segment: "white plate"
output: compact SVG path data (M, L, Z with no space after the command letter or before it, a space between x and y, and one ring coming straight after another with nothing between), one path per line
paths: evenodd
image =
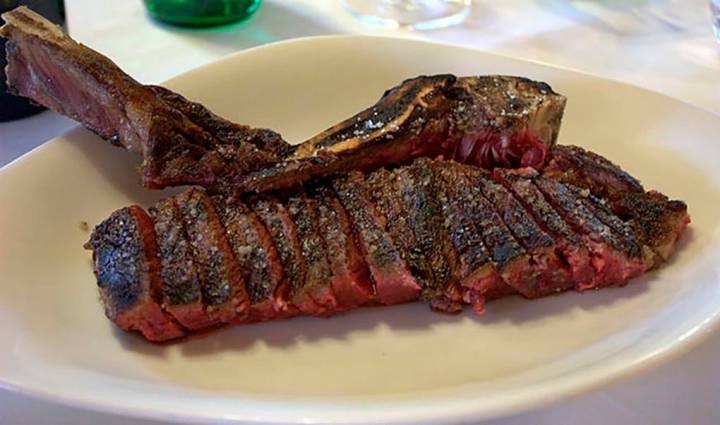
M234 421L248 423L436 423L477 420L514 413L571 396L655 365L707 331L720 312L720 143L720 118L658 94L563 69L463 49L394 39L351 37L334 37L297 40L246 51L172 80L168 86L238 122L274 128L291 140L300 140L374 102L386 88L416 74L450 72L462 75L496 73L517 74L546 81L569 99L560 142L579 144L614 159L650 187L687 201L693 220L672 263L624 288L581 294L568 294L530 302L515 298L492 303L481 320L469 314L452 317L434 314L421 304L362 310L328 320L306 318L225 329L202 338L168 346L151 345L136 336L117 331L104 317L98 301L88 252L80 248L89 236L79 223L97 224L115 209L136 202L146 206L166 194L146 192L137 185L136 159L79 128L49 143L0 171L0 383L8 388L78 406L147 417L188 421Z

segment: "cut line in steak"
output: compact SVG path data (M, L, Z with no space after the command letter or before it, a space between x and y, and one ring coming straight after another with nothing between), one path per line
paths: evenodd
M277 198L270 196L261 196L251 200L250 205L254 212L266 228L275 246L283 273L283 281L282 285L286 287L288 304L305 314L312 314L317 311L318 307L311 297L302 290L305 279L305 264L294 223L290 220L285 207Z
M316 205L313 199L302 194L298 196L293 196L287 202L290 219L295 223L301 251L306 267L305 281L302 289L316 304L320 315L337 311L337 303L331 282L332 276L325 243L320 234L318 219L316 215Z
M543 229L554 237L557 249L561 258L567 263L576 291L596 286L595 272L591 265L588 249L582 239L550 204L533 181L534 173L525 171L525 177L520 177L515 170L495 170L494 177L509 189Z
M194 188L175 196L183 220L190 245L194 254L196 267L201 284L202 301L205 305L208 316L224 323L229 323L243 320L246 315L249 304L244 280L226 238L224 226L220 221L212 201L204 190Z
M204 329L214 324L218 321L209 317L205 310L205 306L202 301L201 284L195 261L195 256L188 240L184 222L174 197L159 202L149 210L150 215L154 222L154 228L157 241L161 272L163 298L162 302L163 308L175 318L183 326L189 329Z
M360 253L351 228L350 218L333 191L326 187L313 188L313 197L316 203L319 226L325 242L332 272L331 283L339 309L350 309L370 302L374 297L373 288L370 282L369 271Z
M584 290L622 284L660 264L671 251L689 220L684 204L657 193L593 188L614 194L612 200L605 199L584 188L526 169L488 171L446 160L419 159L407 166L365 174L356 172L312 186L302 192L237 198L217 195L213 198L218 222L228 240L228 264L237 263L235 280L245 285L251 312L237 322L286 318L297 314L327 316L360 306L426 300L433 309L453 312L465 305L482 314L484 301L514 294L534 298L572 289ZM150 218L139 206L120 210L96 228L87 246L94 250L96 274L108 317L124 329L140 331L146 338L157 341L177 338L190 331L163 296L186 286L190 292L198 290L187 280L176 280L168 265L179 264L189 255L181 243L174 257L168 255L167 246L183 237L173 217L173 201L182 209L209 199L203 190L194 189L157 204ZM247 277L260 272L249 259L249 252L269 252L263 263L269 266L271 285ZM422 271L409 254L412 249L426 256ZM649 211L658 224L650 227L639 218ZM110 241L130 237L132 243L113 245ZM201 296L201 304L210 312L210 300ZM155 228L164 233L155 243Z
M416 299L421 292L421 288L410 272L398 249L396 244L386 232L387 225L386 220L380 213L372 201L369 189L363 175L358 172L351 172L347 177L335 179L332 183L338 198L350 217L354 234L369 270L374 284L376 299L382 304L395 304Z
M446 158L486 167L507 167L530 166L541 168L557 138L566 100L544 83L514 76L481 76L459 77L447 74L416 77L386 91L377 103L296 146L291 146L273 131L233 123L214 114L206 108L162 87L140 84L122 71L111 60L71 39L61 29L26 7L20 7L3 14L5 24L0 30L0 36L7 38L7 85L12 92L74 119L112 144L131 150L142 157L141 173L143 184L152 189L180 185L200 185L218 191L261 192L299 186L311 179L345 173L352 170L371 171L390 164L405 164L417 157L442 155Z
M144 337L151 341L163 341L184 336L187 332L162 308L160 267L152 221L141 207L134 205L117 211L97 227L86 247L93 250L93 259L99 289L106 316L122 329L141 332Z
M282 284L283 272L279 257L272 240L264 226L253 212L240 200L236 198L227 199L220 196L214 196L213 201L226 231L227 238L234 254L240 271L246 284L246 288L251 306L248 315L248 321L259 321L282 317L293 313L288 310L287 299L287 287Z
M529 298L541 297L566 290L573 287L571 272L566 266L567 262L559 255L559 249L556 242L524 207L514 194L493 179L492 175L488 173L481 181L480 187L484 195L502 217L503 221L519 243L524 247L529 257L529 269L525 272L533 276L525 281L529 284L517 290L523 295Z

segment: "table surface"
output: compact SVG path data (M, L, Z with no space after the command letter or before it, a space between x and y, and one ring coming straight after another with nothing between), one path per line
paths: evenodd
M131 75L144 83L156 83L239 50L276 41L311 35L368 33L410 37L460 45L563 66L653 89L720 114L720 44L713 38L708 0L629 0L605 1L581 0L476 0L471 15L463 25L448 29L417 33L392 30L380 31L365 27L344 11L339 0L267 0L255 16L244 24L210 30L184 30L157 24L148 19L139 0L66 0L69 30L73 37L110 57ZM689 353L652 371L562 403L490 423L498 425L584 424L720 424L720 343L716 332ZM0 390L0 424L66 424L149 425L158 423L83 411L24 397ZM24 120L0 124L0 167L75 125L71 120L47 112Z

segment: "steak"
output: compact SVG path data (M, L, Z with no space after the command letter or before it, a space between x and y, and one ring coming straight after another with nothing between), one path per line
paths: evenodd
M153 189L178 185L198 185L221 191L260 192L297 186L311 179L356 170L368 172L389 164L404 164L417 157L442 155L446 158L486 167L543 166L549 149L556 141L566 100L544 83L508 76L456 77L452 75L422 76L405 81L385 93L376 104L320 133L297 146L291 146L275 132L233 123L165 88L138 83L107 58L71 39L61 29L24 6L2 15L6 23L0 30L0 36L7 38L8 86L12 92L74 119L112 144L131 150L142 157L141 173L143 185Z
M226 323L234 322L243 319L247 312L249 304L244 282L237 263L226 238L224 226L220 221L211 198L201 189L191 189L180 194L176 198L194 256L201 284L202 301L205 305L208 315Z
M213 201L224 226L228 241L236 258L239 270L245 283L251 308L248 315L249 321L258 321L285 316L290 313L286 300L287 296L287 285L283 286L283 269L272 239L265 227L247 205L237 198L226 199L220 196L214 196Z
M361 255L351 228L350 218L333 191L326 187L321 186L314 189L313 195L317 209L318 222L325 243L332 272L331 283L338 309L350 309L370 302L374 296L368 269Z
M351 172L347 177L334 180L332 184L341 203L349 215L353 230L361 252L369 269L374 286L376 299L383 304L392 304L409 301L417 298L421 289L415 278L410 272L397 244L387 232L387 220L377 208L371 198L370 191L363 175L359 172Z
M158 249L152 220L140 206L130 206L117 211L95 228L87 247L93 249L93 259L99 289L106 316L122 329L140 331L145 338L151 341L161 341L185 336L186 331L163 306L162 295L162 287L165 283L160 276L160 263L158 257Z
M331 313L337 310L337 303L331 282L332 273L330 267L325 242L320 234L321 230L318 217L316 212L317 206L315 200L302 195L291 197L287 202L290 219L295 223L300 244L302 256L306 266L305 282L301 290L307 293L319 308L318 312L323 315L327 312Z
M689 220L685 205L655 192L600 187L600 180L592 180L593 188L576 186L557 176L544 175L530 168L488 171L453 161L421 158L406 166L364 174L358 171L307 187L306 191L246 196L216 195L210 200L203 189L193 189L158 203L148 215L138 206L121 209L95 228L87 247L93 250L95 270L107 316L123 329L138 331L152 341L175 339L198 329L198 323L181 314L185 311L206 313L208 326L228 321L247 322L285 318L298 314L328 316L362 305L393 304L423 299L435 310L454 312L469 304L476 313L482 313L484 301L515 294L534 299L574 288L579 291L623 284L665 261ZM208 256L215 244L222 260L215 266L219 279L212 288L226 288L217 282L229 282L234 291L208 291ZM227 320L221 312L247 292L247 314L236 308L236 316ZM184 219L187 208L212 205L216 214L195 215L197 222ZM210 236L200 252L194 232ZM649 214L657 224L652 225L640 218ZM577 183L590 186L584 178Z
M35 102L76 120L112 144L131 150L144 158L140 169L144 185L149 188L186 184L213 185L221 175L246 173L262 164L272 164L288 146L279 135L269 130L257 129L232 123L219 117L200 105L162 87L142 85L123 72L109 59L69 38L61 29L26 7L21 7L2 15L6 23L0 30L0 35L8 39L6 47L8 62L6 73L11 93L31 98Z
M155 224L154 228L157 242L162 282L162 305L180 324L189 329L203 329L218 322L208 316L202 298L202 285L198 274L194 252L188 238L184 222L175 199L169 198L156 204L149 212Z

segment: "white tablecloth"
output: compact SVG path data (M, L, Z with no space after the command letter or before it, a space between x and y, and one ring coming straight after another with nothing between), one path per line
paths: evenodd
M300 36L340 33L379 33L419 38L485 49L494 52L556 64L654 89L715 112L720 113L720 46L712 37L708 0L477 0L471 15L465 24L454 28L424 33L373 30L365 27L346 13L338 0L267 0L255 17L240 25L210 30L184 30L157 24L148 20L139 0L66 0L70 32L75 38L106 54L141 82L156 83L240 49ZM720 336L717 332L689 353L648 373L556 405L491 423L498 425L621 424L720 424ZM152 422L103 415L55 405L0 391L0 425L37 424L123 424L146 425ZM0 124L0 166L74 125L71 121L47 112L22 121Z

